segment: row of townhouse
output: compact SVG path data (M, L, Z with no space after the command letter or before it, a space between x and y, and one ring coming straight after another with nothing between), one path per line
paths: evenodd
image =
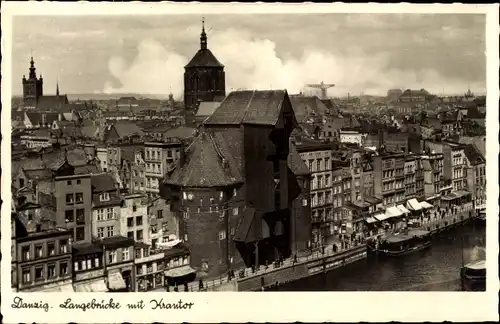
M164 287L167 283L178 284L194 279L194 272L189 266L190 252L178 239L179 233L177 220L170 211L170 206L162 199L149 199L141 194L134 193L122 194L112 176L108 173L94 174L75 174L74 168L65 160L49 178L29 183L33 190L18 191L13 201L18 205L13 213L12 261L13 289L17 291L59 291L64 290L87 291L142 291ZM24 191L32 194L21 196ZM52 197L47 204L47 196Z
M394 153L382 150L376 151L354 147L338 147L328 144L303 139L297 144L297 150L311 173L311 200L312 248L339 241L343 235L361 236L363 231L363 219L380 210L404 205L409 201L427 201L435 206L456 204L473 201L477 206L484 205L486 197L485 192L485 159L474 145L464 145L452 142L425 142L426 154Z

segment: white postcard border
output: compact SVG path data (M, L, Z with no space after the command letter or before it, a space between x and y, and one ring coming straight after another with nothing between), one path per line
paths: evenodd
M2 71L4 81L2 85L2 172L5 176L1 178L2 208L2 261L1 266L2 312L5 322L60 322L77 321L82 323L129 322L248 322L343 321L348 322L371 321L481 321L497 319L498 291L498 218L489 217L487 221L487 293L437 292L328 292L208 293L102 293L98 294L78 293L71 294L57 293L13 293L10 288L10 208L11 200L10 193L11 169L10 126L12 15L89 15L104 14L109 15L197 14L300 13L354 12L363 13L487 13L486 25L487 53L487 172L489 179L487 186L488 197L487 210L488 215L497 215L498 180L498 98L499 44L498 5L463 5L361 4L235 4L112 3L2 2ZM64 310L57 307L69 297L75 302L113 299L123 305L120 310ZM53 307L50 311L38 310L17 310L10 307L15 295L31 301L49 301ZM162 298L165 302L176 303L180 299L194 304L191 310L151 310L149 300ZM128 310L124 304L137 302L142 299L147 306L142 310Z

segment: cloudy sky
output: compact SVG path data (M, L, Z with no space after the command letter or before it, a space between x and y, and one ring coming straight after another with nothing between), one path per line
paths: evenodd
M206 27L209 36L208 46L226 68L226 89L254 89L285 88L294 94L304 89L304 84L323 82L337 84L330 94L337 96L362 93L383 95L391 88L425 88L435 93L463 93L468 87L477 92L486 92L485 15L472 15L360 14L289 14L285 15L206 15ZM54 93L57 78L62 92L70 94L95 93L122 93L167 94L171 91L179 98L183 90L183 67L198 49L202 17L197 15L166 15L162 16L37 16L15 17L13 23L13 94L22 94L21 79L23 74L27 75L31 50L36 63L37 72L43 74L45 94Z

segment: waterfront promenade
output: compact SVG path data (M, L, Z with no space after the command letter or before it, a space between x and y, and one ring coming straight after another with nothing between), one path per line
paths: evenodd
M297 257L297 262L294 263L293 257L285 259L280 267L275 268L274 264L269 265L267 268L263 265L258 269L253 272L251 268L237 269L233 270L236 278L229 279L227 275L219 278L209 279L203 279L203 289L200 289L198 280L188 283L188 290L193 292L206 291L237 291L238 287L238 281L247 280L251 278L259 277L284 268L296 267L316 261L322 260L328 257L344 254L366 244L352 242L348 248L343 249L338 241L336 251L334 251L333 244L325 245L324 253L317 251L305 256ZM447 211L445 210L438 211L437 209L432 210L422 217L420 228L428 230L433 234L436 234L451 227L458 226L474 217L472 204L466 204L462 206L457 206ZM184 287L180 286L178 291L184 291ZM165 288L160 288L155 291L165 291ZM170 287L170 291L173 291L173 287ZM240 276L243 272L243 277Z

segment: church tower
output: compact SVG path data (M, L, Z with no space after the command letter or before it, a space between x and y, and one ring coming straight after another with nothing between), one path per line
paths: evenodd
M202 21L202 30L200 38L200 48L190 62L185 66L184 81L184 101L185 109L189 111L196 111L200 102L205 101L215 101L216 98L225 97L225 78L224 65L222 65L208 48L207 39L207 35L205 31L204 20Z
M31 57L29 72L29 76L28 80L23 74L22 82L23 86L23 104L25 108L29 108L33 109L37 107L38 100L43 94L43 79L40 74L40 78L37 78L36 73L36 69L34 63L33 57Z

